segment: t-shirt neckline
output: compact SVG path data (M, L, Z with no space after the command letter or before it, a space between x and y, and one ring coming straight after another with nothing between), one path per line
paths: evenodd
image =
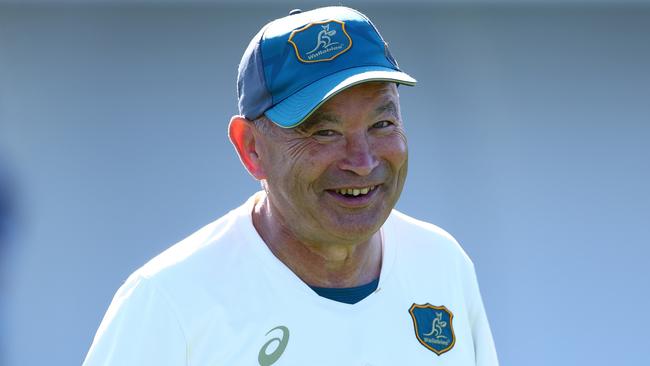
M382 267L377 288L374 292L355 304L343 303L320 296L307 284L273 254L261 237L254 226L252 218L252 213L256 203L265 196L265 191L259 191L253 195L241 206L236 210L242 225L241 233L246 244L250 247L251 251L268 273L271 279L277 278L277 281L282 281L281 286L303 299L308 299L319 306L331 308L338 310L359 311L376 303L385 291L393 264L395 260L395 250L390 228L391 217L389 217L380 230L382 237Z

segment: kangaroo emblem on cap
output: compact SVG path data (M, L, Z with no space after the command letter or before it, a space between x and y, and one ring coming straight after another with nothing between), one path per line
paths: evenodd
M352 40L345 28L345 23L337 20L329 20L320 22L311 23L299 29L293 31L289 37L288 42L293 45L297 59L303 63L310 63L330 61L349 50L352 45ZM316 44L314 47L314 40Z
M339 44L336 42L332 42L330 37L335 35L337 33L336 30L330 30L329 28L330 24L321 25L322 29L318 34L317 44L315 48L306 54L312 54L320 48L326 49L331 46Z

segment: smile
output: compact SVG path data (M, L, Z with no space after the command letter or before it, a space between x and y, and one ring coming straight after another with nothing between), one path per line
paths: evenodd
M373 185L373 186L366 187L360 188L346 188L336 189L335 192L341 195L348 196L353 196L355 197L361 195L366 195L377 187Z

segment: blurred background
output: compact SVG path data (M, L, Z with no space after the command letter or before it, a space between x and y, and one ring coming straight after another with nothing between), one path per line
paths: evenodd
M401 87L402 109L410 140L410 172L398 209L447 229L458 239L475 262L501 365L638 365L647 363L650 296L650 190L650 1L474 1L343 1L371 16L403 68L420 81L416 88ZM0 365L80 365L113 294L129 274L159 252L243 202L259 186L241 166L226 136L227 121L236 112L235 69L250 39L263 24L296 8L308 9L329 3L318 1L284 2L252 1L0 1Z

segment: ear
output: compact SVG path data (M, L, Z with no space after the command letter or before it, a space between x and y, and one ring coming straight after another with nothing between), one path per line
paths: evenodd
M251 121L249 121L242 116L232 116L229 126L228 133L231 142L234 146L242 163L251 175L258 180L266 179L257 149L256 138L254 132L255 127Z

